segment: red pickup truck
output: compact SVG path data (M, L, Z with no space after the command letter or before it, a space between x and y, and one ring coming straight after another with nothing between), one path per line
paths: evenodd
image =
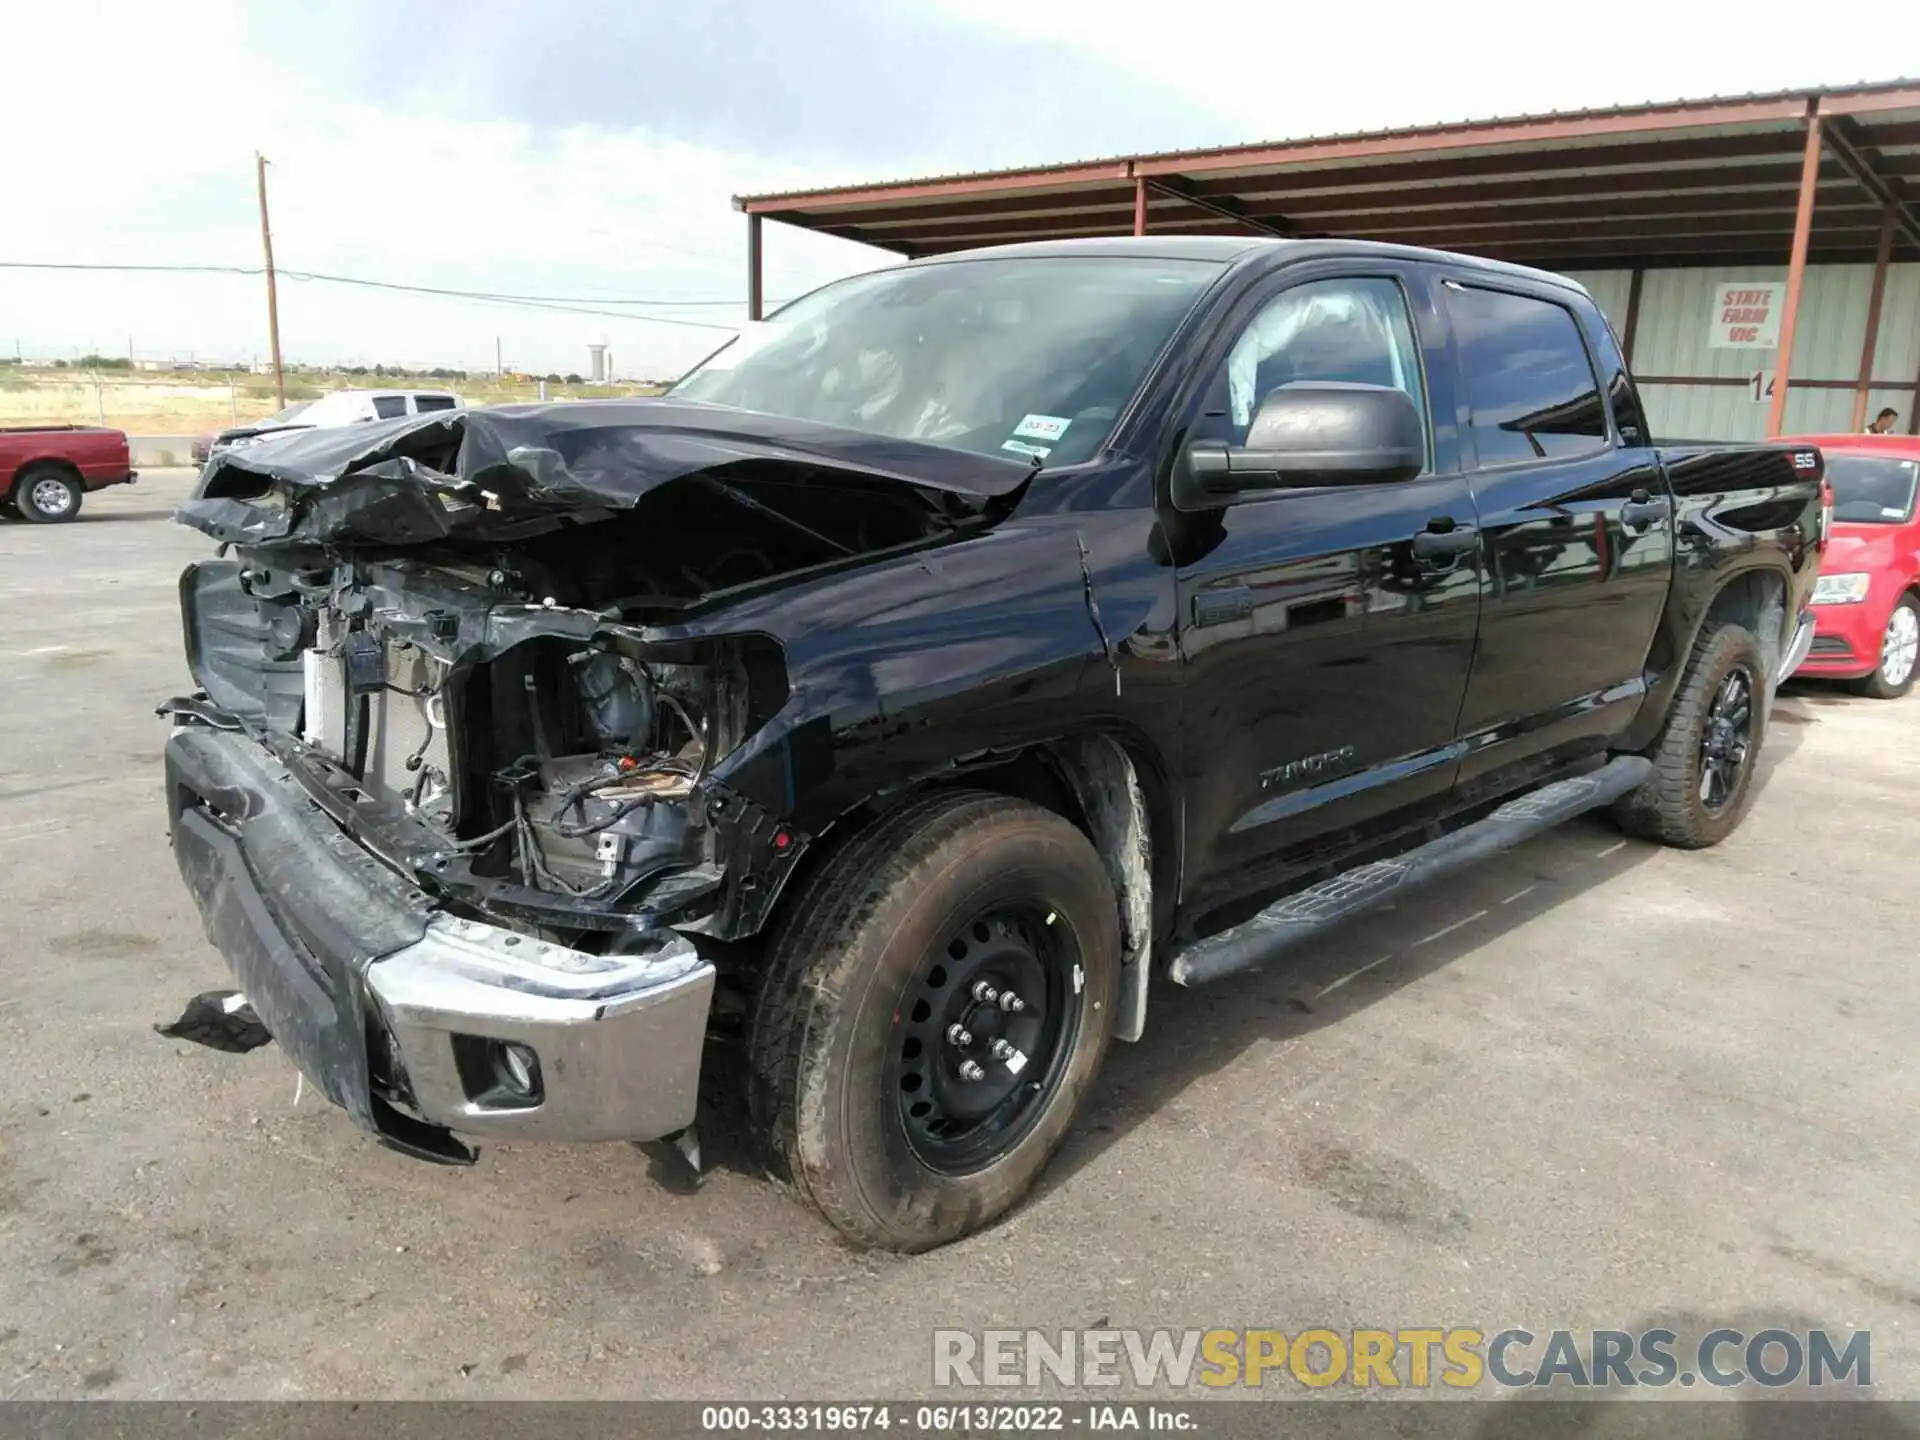
M47 523L70 521L78 515L85 492L137 480L137 473L131 468L128 439L124 432L101 427L53 426L0 429L0 511Z

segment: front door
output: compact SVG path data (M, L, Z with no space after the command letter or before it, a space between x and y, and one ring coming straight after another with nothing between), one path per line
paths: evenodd
M1444 351L1424 356L1413 319L1433 302L1421 267L1387 267L1356 273L1285 274L1237 310L1245 323L1222 338L1187 435L1240 443L1262 396L1291 381L1336 380L1395 386L1412 396L1429 433L1427 471L1403 482L1273 491L1245 497L1222 511L1165 516L1177 576L1184 696L1186 831L1185 896L1191 913L1259 894L1442 806L1457 774L1456 725L1473 655L1480 589L1476 519L1470 492L1451 451L1433 463L1433 402L1423 375L1444 361Z

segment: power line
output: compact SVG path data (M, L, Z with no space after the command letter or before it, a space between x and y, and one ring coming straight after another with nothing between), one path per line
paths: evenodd
M472 300L481 302L601 317L731 332L739 327L708 322L588 308L581 303L550 297L532 297L493 292L467 291L282 269L280 275L294 280L341 284L366 288ZM598 304L628 303L637 304L657 302L629 301L599 301Z
M636 314L582 307L601 305L712 307L745 306L745 300L668 298L624 299L609 297L563 297L434 287L278 267L276 273L282 278L460 299L626 320L732 332L735 326L664 316ZM0 269L132 273L202 274L257 276L264 274L264 268L234 265L49 262L0 261Z
M745 304L744 300L670 297L628 299L615 296L565 296L531 295L507 292L471 291L422 286L313 272L297 272L280 267L278 273L310 279L464 297L569 304L604 304L707 307ZM0 261L0 268L52 270L230 274L256 277L264 273L262 267L231 265L30 262Z

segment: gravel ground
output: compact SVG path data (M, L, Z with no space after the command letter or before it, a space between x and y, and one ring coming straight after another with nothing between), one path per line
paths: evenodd
M175 470L94 497L74 526L0 525L0 947L0 1398L904 1396L928 1390L934 1327L1475 1325L1484 1328L1870 1326L1878 1396L1920 1399L1920 1239L1913 1224L1920 1075L1910 1060L1920 997L1910 949L1920 828L1920 703L1876 704L1808 684L1781 700L1750 819L1722 848L1686 855L1623 841L1601 821L1578 822L1347 931L1303 963L1200 993L1157 989L1144 1044L1116 1047L1099 1093L1036 1197L991 1232L918 1260L856 1254L748 1166L737 1135L709 1136L720 1165L694 1195L662 1185L635 1149L494 1146L468 1171L428 1167L377 1148L297 1081L275 1047L237 1058L157 1037L151 1026L227 978L177 877L165 838L156 700L185 690L174 578L207 544L167 519L191 477Z

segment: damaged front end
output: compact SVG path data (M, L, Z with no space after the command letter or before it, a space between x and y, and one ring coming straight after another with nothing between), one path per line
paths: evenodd
M731 941L756 934L809 841L781 800L790 682L780 640L763 625L730 629L728 612L798 582L937 546L992 524L1027 477L1022 466L706 406L640 402L480 411L316 433L216 457L178 517L223 542L223 558L189 567L180 587L188 657L200 694L170 701L169 784L179 865L251 1005L312 1081L388 1143L438 1160L471 1158L455 1132L585 1140L658 1138L690 1123L714 970L692 937Z

